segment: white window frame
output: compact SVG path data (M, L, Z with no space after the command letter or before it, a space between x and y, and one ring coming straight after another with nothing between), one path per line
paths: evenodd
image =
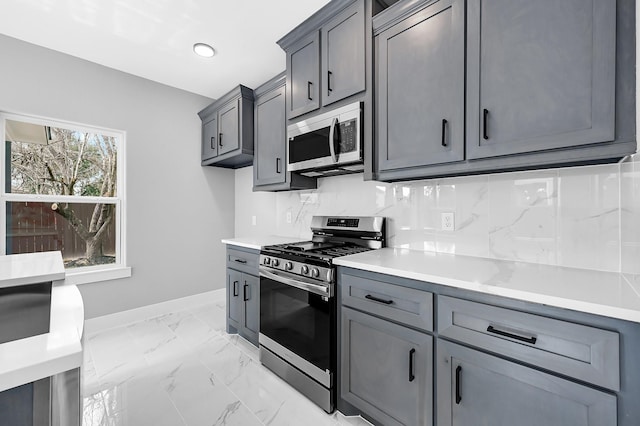
M0 152L0 255L6 255L6 227L7 223L6 206L8 202L22 202L26 201L41 202L55 202L66 201L76 203L107 203L116 205L115 225L116 231L116 263L107 265L98 265L66 269L66 284L81 284L130 277L131 271L126 262L126 200L125 183L126 165L125 160L126 132L112 129L60 120L4 112L0 112L0 131L2 135L2 148ZM14 194L5 192L6 184L6 137L5 124L7 119L39 125L69 129L89 133L95 133L116 138L118 142L117 149L117 176L116 197L59 196L28 194Z

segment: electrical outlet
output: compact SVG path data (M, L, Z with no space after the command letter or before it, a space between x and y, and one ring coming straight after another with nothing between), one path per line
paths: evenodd
M292 215L290 211L287 211L286 214L286 223L291 224L292 220Z
M443 231L454 231L455 229L455 216L454 212L445 212L441 213L441 227Z
M257 222L257 219L255 215L253 215L252 218L252 225L255 226L256 226Z

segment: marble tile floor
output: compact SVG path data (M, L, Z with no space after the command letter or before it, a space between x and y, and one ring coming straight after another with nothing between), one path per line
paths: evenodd
M328 415L259 363L257 349L238 336L225 334L225 307L224 292L220 291L206 304L91 335L85 336L85 354L82 379L83 393L83 426L172 426L227 425L256 426L264 425L327 426L365 426L370 424L359 417L347 417L338 412Z

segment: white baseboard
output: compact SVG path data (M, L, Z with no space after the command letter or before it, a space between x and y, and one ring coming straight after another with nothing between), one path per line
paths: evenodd
M92 318L85 321L84 334L87 336L111 329L127 325L173 312L175 312L195 307L225 299L226 288L198 294L142 307L103 316Z

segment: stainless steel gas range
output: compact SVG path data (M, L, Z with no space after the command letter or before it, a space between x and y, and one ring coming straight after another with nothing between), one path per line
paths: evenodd
M313 236L311 241L263 247L260 256L260 359L262 363L328 412L333 412L335 405L335 375L337 360L337 341L336 268L333 264L333 258L379 248L385 246L385 219L381 217L361 217L313 216L311 226Z

